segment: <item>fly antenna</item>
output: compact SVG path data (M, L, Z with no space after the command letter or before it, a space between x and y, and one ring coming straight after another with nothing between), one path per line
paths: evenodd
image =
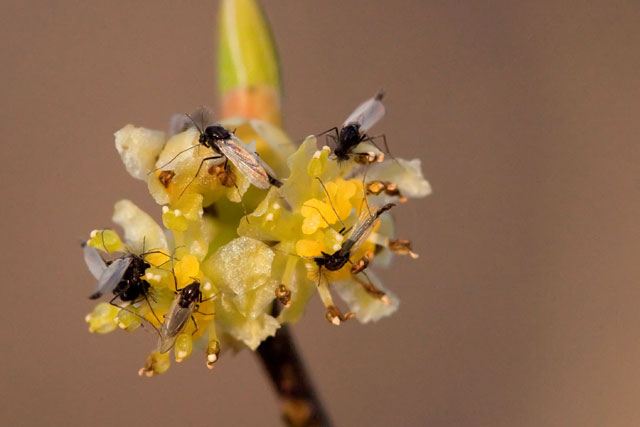
M235 181L234 179L233 184L239 196L240 201L244 214L244 216L248 224L250 224L246 207L243 202L242 199L242 195Z
M148 175L158 170L162 169L171 163L182 154L187 151L193 149L197 147L201 144L197 144L183 150L178 153L167 162L160 166L152 170L148 173Z
M173 260L176 259L179 261L181 260L175 256L175 252L180 248L185 247L184 245L181 245L174 248L170 255L160 250L156 250L150 251L140 255L141 256L145 256L149 254L159 254L167 257L167 260L158 265L154 266L154 267L162 269L163 268L161 267L170 262L173 263Z
M308 257L302 256L297 254L284 251L283 250L271 247L271 250L278 252L285 255L291 256L308 260L311 260L312 258L313 257Z
M155 312L150 302L146 292L144 292L143 295L144 298L151 311L151 312L154 317L158 322L160 324L162 323ZM153 325L155 329L155 327L153 324L152 327Z
M360 212L362 208L362 204L364 203L370 216L371 216L371 210L368 201L366 183L366 175L368 171L368 166L364 166L364 170L362 182L363 192L363 200L361 203L360 210ZM359 211L358 216L360 213Z
M200 126L199 126L191 116L190 114L186 113L185 114L193 124L199 132L201 134L203 134L204 133Z
M172 252L171 265L171 272L173 277L174 283L174 287L177 294L178 291L177 284L177 280L175 274L174 264L173 260L174 260L173 256L176 249L174 247L174 251Z
M326 195L330 205L333 211L337 218L340 222L344 230L346 227L344 223L337 212L331 200L330 194L329 193L321 179L318 177L315 178L318 180L322 187Z
M324 220L328 227L333 229L333 227L324 216L319 208L315 206L307 205L306 203L301 206L304 207L311 208L316 210L323 220Z

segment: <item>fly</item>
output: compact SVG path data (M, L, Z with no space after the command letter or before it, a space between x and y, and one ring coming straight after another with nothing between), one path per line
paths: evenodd
M199 281L196 280L178 291L170 307L160 328L159 332L158 351L161 353L166 353L174 346L176 338L184 329L190 319L193 321L195 328L194 334L198 330L198 326L193 315L194 312L206 315L213 315L213 313L203 313L198 311L199 304L212 298L203 299Z
M345 321L353 317L354 313L343 314L334 304L328 287L329 283L322 277L323 270L332 271L337 271L341 269L348 263L352 264L351 273L357 282L361 284L366 292L386 304L391 303L384 292L375 287L364 270L368 265L372 254L368 253L361 259L354 263L351 259L352 254L356 252L369 237L380 220L381 215L395 206L392 202L376 209L372 214L367 203L367 209L363 210L356 222L347 232L346 237L339 249L332 253L321 252L321 256L308 258L314 263L318 270L318 291L321 299L327 310L326 317L329 322L335 325L339 325L341 321ZM329 202L337 218L343 226L340 234L345 232L344 224L334 207L329 193L321 180L317 178L324 191ZM367 282L356 278L360 273L366 277Z
M95 290L89 297L91 299L96 299L106 294L113 293L113 297L108 303L120 308L125 308L115 304L114 301L119 298L122 302L129 302L134 303L138 301L142 298L148 303L153 315L157 318L149 301L150 293L150 286L148 282L142 278L150 264L146 262L142 256L128 253L112 261L104 261L97 249L84 243L83 248L84 258L88 268L92 274L98 281Z
M272 185L278 187L282 186L282 182L275 178L275 174L269 166L261 159L257 153L248 146L233 133L222 126L217 124L210 124L210 114L207 108L201 107L191 115L185 114L191 124L183 120L180 124L177 119L172 118L172 128L177 131L195 127L199 133L198 144L212 150L214 155L203 158L194 177L183 190L181 195L197 177L206 161L224 159L224 170L227 174L227 161L231 162L237 169L244 176L255 186L261 189L267 189ZM236 184L233 179L225 179L224 185L232 186ZM177 154L177 155L161 168L172 162L179 155L194 147L191 147Z
M357 223L353 226L349 235L340 248L332 254L322 252L322 256L312 258L320 270L323 268L330 271L336 271L341 269L347 262L351 263L350 258L352 253L358 250L361 245L365 242L373 230L379 219L381 214L396 206L392 202L379 208L372 214L368 216L368 212L361 216ZM362 272L363 267L356 272Z
M333 140L333 144L329 144L333 154L338 162L344 162L352 159L359 163L366 164L384 160L384 154L376 155L369 152L354 152L354 150L360 143L368 141L375 145L374 138L382 137L387 154L389 151L387 145L386 138L384 134L372 137L366 133L385 115L385 109L382 100L385 94L383 90L379 90L375 96L367 100L358 106L344 122L340 128L334 127L323 133Z

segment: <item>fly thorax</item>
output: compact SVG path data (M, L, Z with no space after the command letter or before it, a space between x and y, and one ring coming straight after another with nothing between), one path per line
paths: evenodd
M232 135L227 129L222 126L218 125L213 125L207 127L204 132L207 138L211 141L215 141L226 140L231 139Z
M314 257L313 260L316 264L319 267L323 267L326 263L327 258L328 254L327 256L319 257Z
M183 308L187 308L193 304L197 303L201 298L201 292L199 288L200 284L199 282L195 282L185 287L181 292L180 298L178 304Z
M349 124L342 128L340 132L339 139L339 143L336 149L336 153L337 155L339 150L344 154L348 154L348 152L361 142L362 138L359 130L360 126L357 124Z
M325 260L324 266L327 270L331 271L335 271L339 270L348 262L349 258L348 254L344 254L340 251L328 256Z
M122 293L120 295L120 299L123 301L133 301L137 299L141 294L141 288L140 286L136 286L134 283L130 283L128 287L126 287Z

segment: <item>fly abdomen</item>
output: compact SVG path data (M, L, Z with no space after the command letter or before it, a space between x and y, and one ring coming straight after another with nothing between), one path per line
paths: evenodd
M330 271L336 271L342 268L349 260L350 252L348 251L343 251L342 249L330 255L323 252L323 256L314 258L314 260L320 268L324 267L326 269Z

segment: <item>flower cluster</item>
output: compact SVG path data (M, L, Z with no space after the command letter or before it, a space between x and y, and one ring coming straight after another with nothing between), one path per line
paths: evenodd
M222 350L248 348L254 351L264 339L274 335L282 324L297 322L315 293L326 309L326 319L335 326L353 317L364 323L390 315L398 308L398 298L384 287L370 267L388 267L394 254L405 254L417 259L408 240L395 238L391 209L413 198L428 196L431 188L423 176L419 159L408 161L386 155L365 132L383 116L382 93L361 105L334 135L309 136L297 147L277 125L272 94L276 79L266 72L272 86L251 82L257 90L230 91L223 107L223 119L214 125L198 121L196 114L172 117L170 133L128 125L115 133L115 146L129 175L145 182L153 199L161 206L162 226L128 199L116 202L112 220L123 230L122 237L110 229L92 231L85 247L85 259L98 284L91 298L104 298L86 318L91 332L107 333L119 328L131 333L141 326L157 334L158 342L139 374L151 376L168 370L172 349L177 363L189 357L194 348L204 349L207 367L212 368ZM238 104L254 106L249 114L230 116ZM242 94L251 94L245 104L238 100ZM343 302L334 300L335 293Z
M419 160L391 159L365 167L354 162L340 163L332 159L331 149L310 135L292 155L293 145L280 130L264 122L238 119L221 123L228 128L234 128L238 139L255 141L258 152L280 173L290 171L282 186L261 190L248 185L248 180L237 168L227 165L226 173L233 176L234 185L229 186L221 176L219 163L204 166L196 177L196 169L212 151L198 145L199 130L191 128L166 138L164 133L128 125L116 133L116 146L127 169L133 177L146 181L151 194L162 207L163 228L129 200L116 202L113 220L124 230L124 244L113 230L95 230L87 243L107 257L116 253L132 253L142 257L148 266L139 279L149 285L144 295L134 301L121 301L116 296L111 303L101 302L87 318L92 332L105 333L120 328L130 332L143 324L160 331L173 304L189 284L198 282L201 294L183 326L173 334L176 362L189 356L194 345L206 349L208 367L213 365L221 348L246 346L254 350L284 322L295 322L300 318L309 299L317 292L327 311L327 319L335 325L353 316L365 323L395 312L399 300L385 289L367 265L389 265L392 252L412 254L409 241L393 239L393 221L386 212L368 226L366 238L339 269L327 269L318 264L317 258L339 251L351 235L384 204L426 195L431 191L421 172ZM168 352L154 351L141 372L149 374L164 372L169 366ZM333 300L331 289L335 291L349 308L344 315ZM180 151L186 151L170 162Z

